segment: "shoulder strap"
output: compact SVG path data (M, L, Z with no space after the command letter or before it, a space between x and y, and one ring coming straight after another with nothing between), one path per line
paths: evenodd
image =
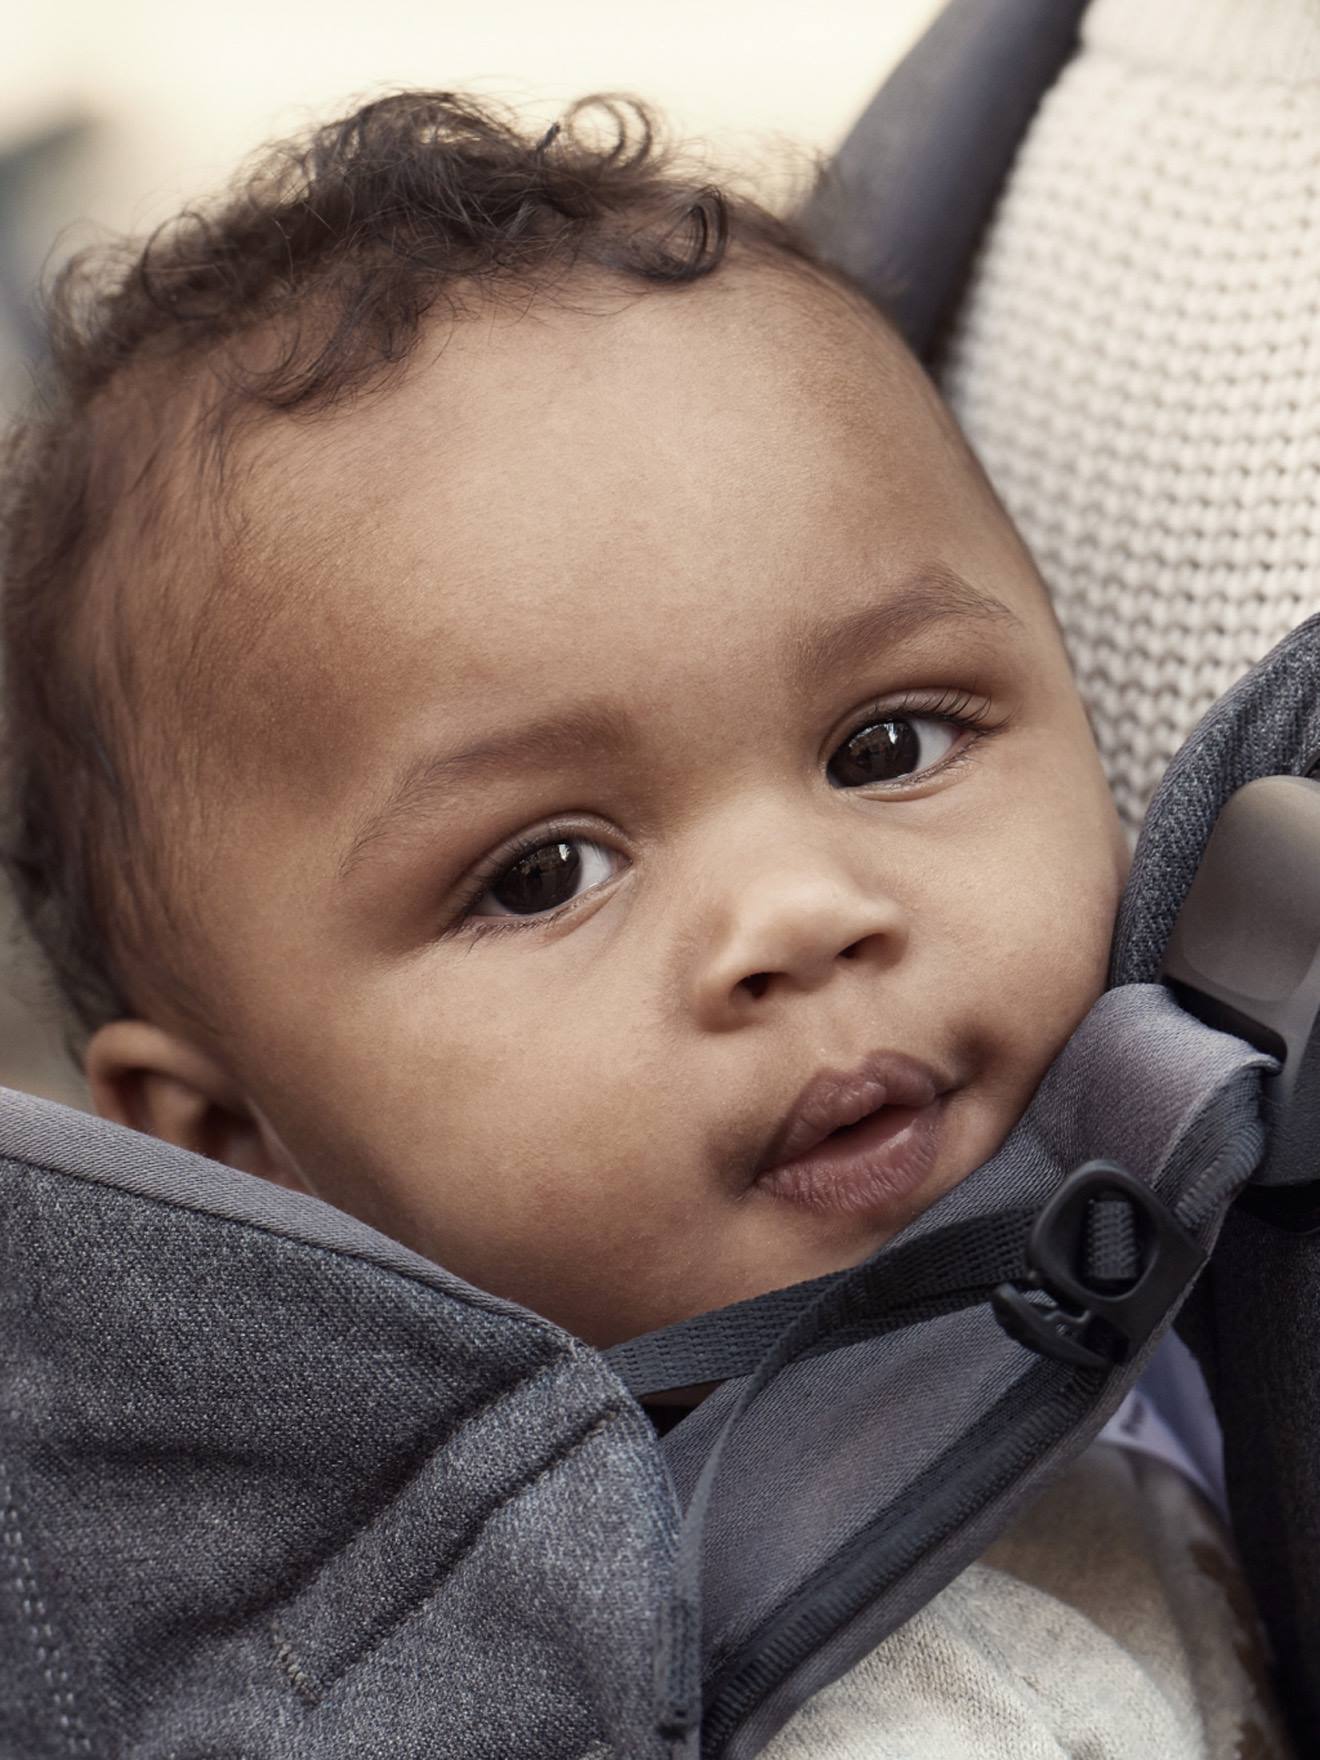
M635 1391L739 1374L668 1436L666 1447L685 1508L675 1587L660 1643L661 1729L679 1754L753 1756L797 1706L910 1616L979 1553L1027 1495L1089 1442L1132 1384L1201 1269L1228 1206L1261 1157L1260 1081L1271 1059L1186 1015L1160 986L1137 986L1102 997L1047 1078L1028 1113L998 1156L864 1266L636 1340L608 1354Z

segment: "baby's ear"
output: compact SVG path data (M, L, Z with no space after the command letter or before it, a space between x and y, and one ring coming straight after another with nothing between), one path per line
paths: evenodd
M148 1022L127 1019L110 1022L95 1033L85 1051L85 1072L96 1111L107 1119L292 1189L308 1189L276 1134L213 1058L190 1042Z

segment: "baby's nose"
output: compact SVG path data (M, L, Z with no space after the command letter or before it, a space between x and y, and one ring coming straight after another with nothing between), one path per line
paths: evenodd
M909 940L908 915L897 900L877 888L864 888L843 877L800 872L760 877L743 891L736 909L728 915L723 933L714 938L699 983L704 1011L711 1019L743 1019L750 1003L763 1003L777 992L811 992L836 979L842 962L864 962L887 969L899 960Z

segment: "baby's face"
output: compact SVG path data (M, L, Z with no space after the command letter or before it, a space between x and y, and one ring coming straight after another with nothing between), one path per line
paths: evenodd
M231 775L199 878L228 1068L307 1187L485 1288L524 1302L598 1344L861 1260L996 1150L1102 985L1124 847L1057 631L1029 560L952 437L919 373L870 315L780 272L730 268L696 290L461 322L442 351L425 347L403 383L348 414L265 430L249 443L254 498L244 562L263 599L234 683ZM867 1067L886 1112L777 1175L786 1122L812 1077Z

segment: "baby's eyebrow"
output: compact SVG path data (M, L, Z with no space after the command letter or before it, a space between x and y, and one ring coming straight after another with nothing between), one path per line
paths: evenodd
M1005 622L1022 629L1022 621L1006 603L972 586L952 569L938 565L908 579L892 593L844 617L798 625L792 644L795 673L805 686L812 686L842 668L861 652L876 652L910 640L932 625L954 620Z
M479 741L454 753L426 753L408 764L392 785L385 801L355 832L338 863L339 878L344 881L372 849L386 843L397 827L454 795L458 788L505 772L512 763L551 770L570 758L606 751L617 754L640 746L639 730L620 708L603 698L589 700ZM975 588L943 566L906 580L896 591L844 617L798 625L789 638L789 654L800 682L806 687L842 668L860 653L897 646L933 624L954 620L1005 621L1021 628L1017 615L1003 602Z
M603 700L589 699L577 705L479 741L456 752L424 755L407 765L390 790L385 803L358 829L337 864L340 878L345 880L371 847L384 842L401 820L414 817L438 798L451 795L461 785L505 772L515 760L523 767L555 768L568 758L605 750L622 751L639 744L637 728L613 705Z

